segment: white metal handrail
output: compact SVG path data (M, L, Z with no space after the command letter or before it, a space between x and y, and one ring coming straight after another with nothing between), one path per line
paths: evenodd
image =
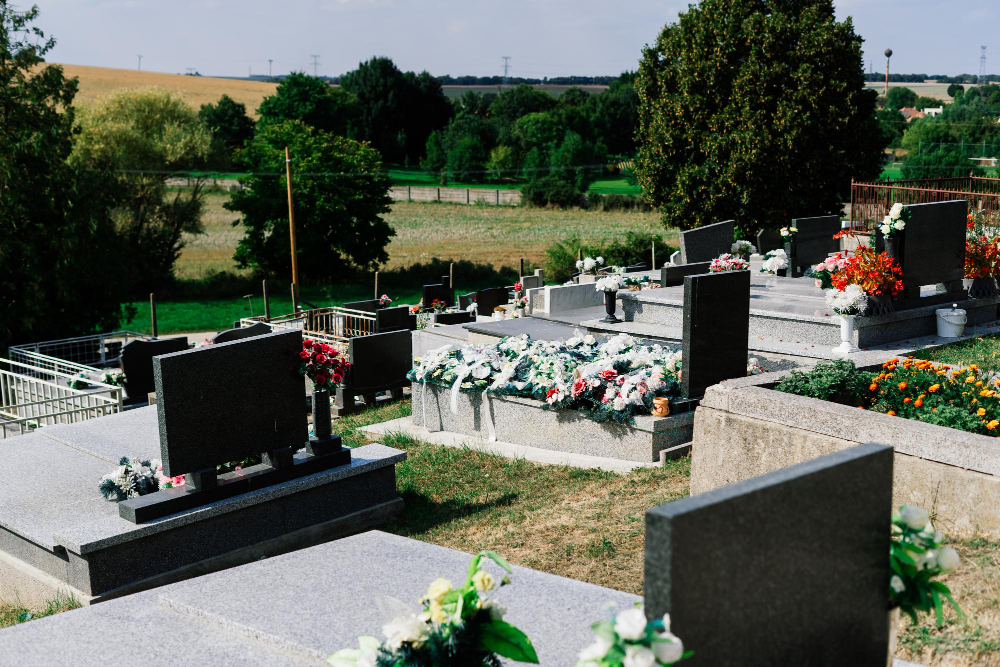
M25 359L24 354L28 352L38 353L68 361L104 366L115 364L120 359L120 349L132 339L147 340L152 336L128 330L118 330L112 332L38 342L13 345L9 347L9 355L12 359L21 360ZM108 352L113 343L117 343L117 354Z

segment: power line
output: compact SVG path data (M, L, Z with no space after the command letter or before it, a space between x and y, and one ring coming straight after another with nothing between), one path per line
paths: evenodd
M979 71L980 83L986 74L986 52L987 46L982 44L981 48L980 63L980 69Z
M502 56L503 60L503 68L504 72L503 87L505 88L508 86L509 78L508 74L510 65L510 56Z
M314 76L318 78L318 68L320 55L312 55L310 56L313 60Z

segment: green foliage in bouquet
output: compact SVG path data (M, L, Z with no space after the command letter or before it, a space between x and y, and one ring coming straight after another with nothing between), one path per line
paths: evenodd
M919 507L906 505L892 517L893 535L890 554L890 563L893 573L890 582L890 608L898 607L911 618L914 624L918 623L917 612L929 613L933 609L937 625L943 625L943 600L947 600L961 619L963 614L946 585L933 579L942 574L956 570L960 564L959 556L952 547L941 546L943 537L940 531L935 531L926 510Z

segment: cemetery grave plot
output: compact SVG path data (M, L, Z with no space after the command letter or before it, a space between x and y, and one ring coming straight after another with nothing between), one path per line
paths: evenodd
M80 423L54 426L12 440L13 446L0 447L0 524L4 529L0 543L0 599L47 599L58 590L69 592L84 602L112 597L371 528L398 513L402 503L395 493L394 466L405 454L376 444L350 451L336 446L328 453L314 453L308 439L302 381L297 372L301 333L287 331L155 357L157 405ZM184 484L116 502L105 501L97 487L123 456L145 460L162 459L165 476L184 475ZM259 454L264 462L218 476L218 465L250 459ZM39 465L59 494L37 493Z

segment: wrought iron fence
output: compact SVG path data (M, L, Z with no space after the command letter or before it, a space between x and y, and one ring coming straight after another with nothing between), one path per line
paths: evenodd
M98 367L106 367L118 364L122 347L131 340L149 340L151 336L126 330L56 340L14 345L9 348L9 355L12 360L30 364L33 360L27 353L39 354L69 362Z
M963 199L967 201L969 210L979 210L989 213L1000 214L1000 178L979 177L971 176L918 179L907 179L892 181L860 182L851 181L851 228L855 231L873 231L875 224L887 215L893 204L898 202L906 205Z

